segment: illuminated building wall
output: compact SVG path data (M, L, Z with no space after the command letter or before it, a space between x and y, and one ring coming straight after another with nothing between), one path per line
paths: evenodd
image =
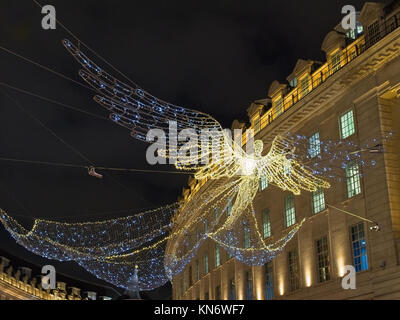
M57 284L57 288L53 290L43 290L41 283L41 276L33 276L30 268L23 267L15 268L10 260L4 257L0 256L0 300L89 300L87 299L94 300L98 299L103 300L109 300L109 297L98 297L96 292L89 291L81 293L81 289L74 287L67 287L66 283L58 281Z
M334 182L331 189L325 191L322 198L304 192L295 198L295 213L297 222L306 217L311 219L304 225L279 256L271 262L269 274L267 266L249 267L231 258L221 248L221 265L215 265L215 243L208 239L185 270L173 278L173 299L215 299L220 292L221 299L347 299L400 299L399 241L400 237L400 29L400 6L399 1L390 7L371 2L365 3L359 18L361 24L356 31L347 33L338 26L325 37L322 47L327 57L325 64L309 60L299 60L285 85L274 81L268 90L268 98L254 102L248 110L251 125L247 125L234 121L233 128L243 128L245 138L247 128L255 129L257 139L263 140L266 150L276 135L292 132L310 137L318 132L320 140L352 139L360 143L382 136L384 132L394 131L394 136L386 145L385 154L376 154L376 167L364 168L350 179L344 176L343 182ZM257 217L262 225L262 212L269 208L272 239L279 239L285 232L285 198L288 194L271 185L258 193L255 202ZM341 284L345 265L353 265L357 268L356 290L343 290ZM332 205L378 222L381 228L380 232L370 231L370 224L326 206ZM202 191L209 182L191 180L183 195L184 201L190 201L191 194ZM196 260L200 265L199 280L196 273ZM208 254L208 270L203 264ZM187 273L191 265L192 274Z

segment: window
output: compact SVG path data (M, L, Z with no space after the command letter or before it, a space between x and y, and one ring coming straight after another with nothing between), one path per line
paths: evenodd
M294 198L293 194L291 194L285 197L285 213L286 223L286 227L289 227L295 224L296 217L295 216L295 211Z
M219 267L221 263L220 256L220 248L217 244L215 247L215 267Z
M207 234L208 232L208 223L206 218L204 221L204 233Z
M219 286L216 287L215 296L215 300L221 300L221 287Z
M296 87L298 83L297 78L295 78L290 81L290 85L293 89L294 88Z
M264 239L270 237L271 235L271 228L270 217L269 210L267 209L265 209L263 213L263 233Z
M265 299L268 300L272 300L274 297L274 282L273 265L272 260L265 265Z
M204 273L207 274L209 273L209 266L208 257L208 253L206 253L204 259Z
M317 132L309 138L309 155L312 159L321 153L321 146L319 132Z
M251 241L250 236L250 229L248 225L246 224L244 227L244 246L246 249L250 248Z
M275 105L276 115L277 116L281 115L284 111L283 108L283 102L282 98L279 98L279 99L275 101Z
M316 214L324 210L325 208L325 200L324 191L322 188L318 188L317 191L313 192L312 196L313 198L313 210L314 214Z
M228 200L227 211L227 212L228 217L231 213L232 209L232 199L230 199Z
M236 296L235 281L234 279L231 279L229 283L229 300L236 300Z
M341 67L341 51L339 50L332 54L331 56L332 72L334 73L340 69Z
M268 186L268 181L267 176L263 175L262 177L261 175L260 182L260 189L261 191L265 190Z
M215 218L217 221L219 217L219 208L214 208Z
M246 273L246 300L252 300L253 298L253 290L252 277L252 273L253 272L249 271L247 272Z
M298 250L294 249L288 252L288 259L289 279L289 287L290 291L294 291L300 288L300 284L298 257L297 251Z
M197 282L200 278L200 269L199 260L196 260L196 280Z
M301 97L302 97L308 94L309 92L309 77L307 74L307 76L302 79L301 79L300 83Z
M363 25L358 21L357 20L357 25L356 29L357 31L357 35L359 35L363 33Z
M340 117L340 125L341 137L342 139L346 139L347 138L355 133L355 129L354 120L353 110L351 110L347 112Z
M205 294L205 300L209 300L209 294L207 291Z
M288 162L284 165L283 170L284 177L285 176L289 176L290 178L290 175L291 177L292 167L289 161L286 161Z
M360 173L358 164L355 162L350 162L346 167L346 177L347 193L347 197L350 198L355 196L361 193Z
M355 40L356 38L356 30L354 29L350 29L346 34L346 36L347 38Z
M316 241L317 255L318 278L318 279L320 283L330 280L330 269L328 245L328 241L327 236L324 236L324 237Z
M355 225L350 228L351 234L351 244L352 248L353 264L357 272L368 270L367 248L364 230L364 223L360 223Z

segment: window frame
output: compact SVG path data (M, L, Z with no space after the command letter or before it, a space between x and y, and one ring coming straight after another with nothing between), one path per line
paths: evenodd
M340 115L338 119L339 121L339 129L340 139L344 140L356 134L357 131L356 122L355 112L353 108L351 108L341 114ZM345 137L344 138L342 123L342 118L350 112L352 113L353 130L354 130L353 132Z
M319 131L316 131L315 133L311 135L308 139L309 145L308 154L310 157L312 159L321 154L321 144L320 135ZM317 148L317 152L315 151ZM315 143L314 141L315 139ZM313 144L312 142L313 140ZM317 138L314 138L315 137Z
M361 172L360 167L355 161L350 161L346 166L345 171L346 191L346 195L347 199L350 199L362 194ZM355 166L357 169L357 173L353 174L350 177L348 174L348 170L354 170L348 167L350 166ZM350 185L352 189L352 193L350 193Z
M362 272L368 271L370 265L368 259L368 248L367 239L364 222L361 222L354 224L349 227L350 245L352 261L354 267L357 273ZM354 244L355 243L359 241L361 242L363 241L366 243L362 244L362 242L360 248L359 246L360 253L359 255L355 255ZM353 228L354 228L356 227L358 228L357 232L358 238L354 241L353 234ZM359 236L360 234L360 228L359 230L360 225L362 228L362 232L363 236L360 240ZM360 263L356 263L356 258L360 258ZM365 250L365 254L363 256L362 250L364 249ZM359 269L357 268L360 264L361 268Z
M215 268L219 268L217 267L221 266L221 255L220 248L218 244L216 244L215 247Z
M263 232L263 238L266 239L272 236L271 223L270 215L270 211L267 207L263 212L262 214Z
M284 202L285 200L285 216L284 214L285 222L285 227L288 228L292 226L296 223L296 216L295 201L294 196L293 194L289 194L285 197ZM288 208L288 199L290 198L292 199L291 204L292 202L292 207ZM288 216L288 212L289 212L291 216L289 220Z
M296 291L300 289L300 269L298 252L297 248L293 248L292 250L288 251L287 257L288 261L288 269L289 291L292 292ZM293 257L290 256L293 255Z
M264 265L264 274L265 280L264 278L265 286L265 300L270 300L274 299L275 296L274 291L274 269L273 262L272 260L270 261Z
M326 210L326 203L325 192L323 188L318 188L317 191L312 192L312 207L313 215L316 215ZM322 199L323 201L321 203L320 199L317 200L319 205L323 202L323 207L319 207L319 209L320 210L316 211L316 201L315 197L317 192L322 193Z
M331 280L332 279L331 274L331 262L330 255L329 240L327 235L326 235L315 241L316 262L317 272L318 283L323 283ZM319 242L321 242L321 244L319 247ZM325 243L323 243L324 241L325 239ZM321 251L319 250L321 247ZM324 273L324 277L322 277L323 275Z
M209 257L208 252L205 252L204 259L204 271L205 275L209 274L210 270L209 265Z

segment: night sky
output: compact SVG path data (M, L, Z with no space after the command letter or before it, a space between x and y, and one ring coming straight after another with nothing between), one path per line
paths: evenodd
M41 1L42 4L51 4L56 7L58 19L82 40L131 79L154 95L169 102L210 113L226 127L230 127L234 119L247 120L246 110L252 101L266 97L269 86L273 80L284 80L292 71L298 58L324 61L324 55L320 49L324 37L341 19L341 7L351 3L360 11L364 0L320 1L263 0L233 1L116 0ZM188 176L175 174L139 173L107 174L102 181L88 176L86 170L23 164L0 161L0 207L29 227L33 217L71 221L72 217L82 220L110 218L129 214L175 202L182 189L187 183ZM151 167L146 163L145 152L147 145L130 137L128 131L111 122L73 111L0 86L0 157L68 163L84 165L89 164L35 122L4 95L9 96L97 166L163 170L171 170L171 167ZM71 38L62 28L46 31L41 28L42 15L39 8L30 0L0 0L0 45L78 81L79 66L60 44L63 38ZM0 50L0 81L64 103L106 118L108 113L93 101L91 92L74 83L50 73ZM0 225L0 248L24 259L41 265L52 264L60 271L74 277L90 280L95 279L72 263L62 264L47 261L28 252L13 241ZM155 293L153 297L168 297L168 288Z

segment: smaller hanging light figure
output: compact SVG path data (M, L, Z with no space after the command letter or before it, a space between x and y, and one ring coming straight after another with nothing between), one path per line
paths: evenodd
M89 175L99 179L102 179L103 177L104 176L100 174L95 171L95 167L92 166L88 168L88 173Z

